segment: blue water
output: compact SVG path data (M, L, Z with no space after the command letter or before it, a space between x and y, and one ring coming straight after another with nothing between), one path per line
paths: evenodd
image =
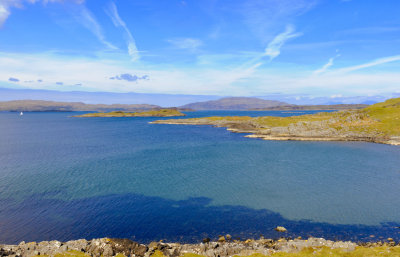
M318 142L268 141L246 138L241 134L231 133L222 128L206 126L160 125L148 123L158 118L70 118L77 113L33 113L21 117L16 113L0 113L0 242L11 243L56 239L61 240L100 237L126 237L142 242L164 239L191 242L226 233L242 238L264 236L279 237L273 228L281 224L289 230L288 236L322 236L335 239L367 240L372 233L376 239L389 236L400 240L400 210L400 147L360 142ZM249 112L215 111L211 112L188 112L188 117L235 115L259 116L264 115L288 116L314 112Z

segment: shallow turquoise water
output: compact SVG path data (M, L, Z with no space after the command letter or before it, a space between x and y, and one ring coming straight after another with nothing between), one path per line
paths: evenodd
M330 237L339 236L347 230L347 238L364 238L369 233L396 233L400 218L400 147L358 142L316 142L270 141L244 138L242 134L231 133L222 128L207 126L189 126L148 124L153 118L70 118L75 113L26 113L21 117L16 113L0 113L0 242L17 242L21 240L66 239L103 236L130 237L143 241L164 238L174 240L191 241L206 236L215 236L223 232L244 236L264 234L273 236L272 228L283 223L294 232ZM188 112L189 117L220 115L269 115L288 116L294 113L276 112L226 112ZM167 232L160 234L161 228Z

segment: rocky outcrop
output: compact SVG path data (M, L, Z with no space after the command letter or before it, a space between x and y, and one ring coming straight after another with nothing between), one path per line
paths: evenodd
M149 257L158 251L168 257L176 257L184 255L186 253L191 253L211 257L221 257L238 255L245 256L257 253L265 255L280 251L287 252L297 252L309 247L316 248L324 246L334 249L339 248L348 251L353 251L358 244L351 242L336 242L319 238L310 238L306 240L298 239L291 240L285 239L274 240L262 238L258 240L249 239L245 241L232 241L230 235L225 235L223 240L219 240L216 242L209 242L194 244L185 244L173 243L153 242L147 245L137 243L127 239L115 239L105 238L89 240L80 239L66 242L52 241L45 241L37 243L33 242L28 243L22 242L18 245L0 245L0 256L21 257L43 256L41 255L53 256L68 252L76 255L80 253L83 255L97 257L109 257L119 255L145 257Z
M107 257L115 256L117 254L122 254L126 256L139 256L143 257L147 253L149 248L145 245L137 243L127 239L115 239L104 238L100 239L87 240L83 239L70 241L64 243L57 241L30 242L28 243L22 242L18 245L0 245L0 256L15 256L28 257L40 255L46 255L53 256L57 254L74 251L86 253L92 256L98 257L102 256Z
M157 124L196 125L210 125L218 127L226 127L229 131L237 133L247 133L246 137L253 138L258 138L266 140L287 140L310 141L360 141L371 142L395 145L400 145L400 136L390 136L377 129L368 129L368 126L364 126L367 122L371 122L372 119L364 113L353 111L342 111L331 117L319 120L313 120L313 119L294 122L284 126L263 124L261 119L270 117L265 117L253 118L249 117L245 118L231 117L217 117L190 119L158 120L150 123Z

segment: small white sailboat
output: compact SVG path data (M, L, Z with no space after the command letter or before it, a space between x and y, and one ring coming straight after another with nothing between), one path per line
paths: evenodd
M20 116L24 115L23 114L23 112L20 112Z

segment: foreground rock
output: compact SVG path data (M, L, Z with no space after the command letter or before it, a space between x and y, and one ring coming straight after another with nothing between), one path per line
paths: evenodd
M333 249L341 249L344 251L353 251L358 245L352 242L332 241L321 238L310 238L306 240L296 239L292 240L282 239L278 240L266 239L252 240L240 241L218 240L218 242L210 242L195 244L185 244L173 243L153 242L147 245L137 243L127 239L118 239L100 238L102 239L84 240L84 239L65 242L53 241L45 241L38 243L34 242L28 243L22 242L18 245L0 245L0 256L15 256L28 257L40 255L45 255L52 256L68 252L75 256L80 254L83 255L101 257L99 256L109 257L118 255L131 256L148 257L156 253L161 253L165 256L177 257L189 253L201 255L209 257L221 257L237 255L246 256L256 253L267 255L277 252L282 252L293 253L298 252L305 248L314 248L327 247ZM369 247L382 245L382 243L370 243ZM396 245L393 241L386 244Z

